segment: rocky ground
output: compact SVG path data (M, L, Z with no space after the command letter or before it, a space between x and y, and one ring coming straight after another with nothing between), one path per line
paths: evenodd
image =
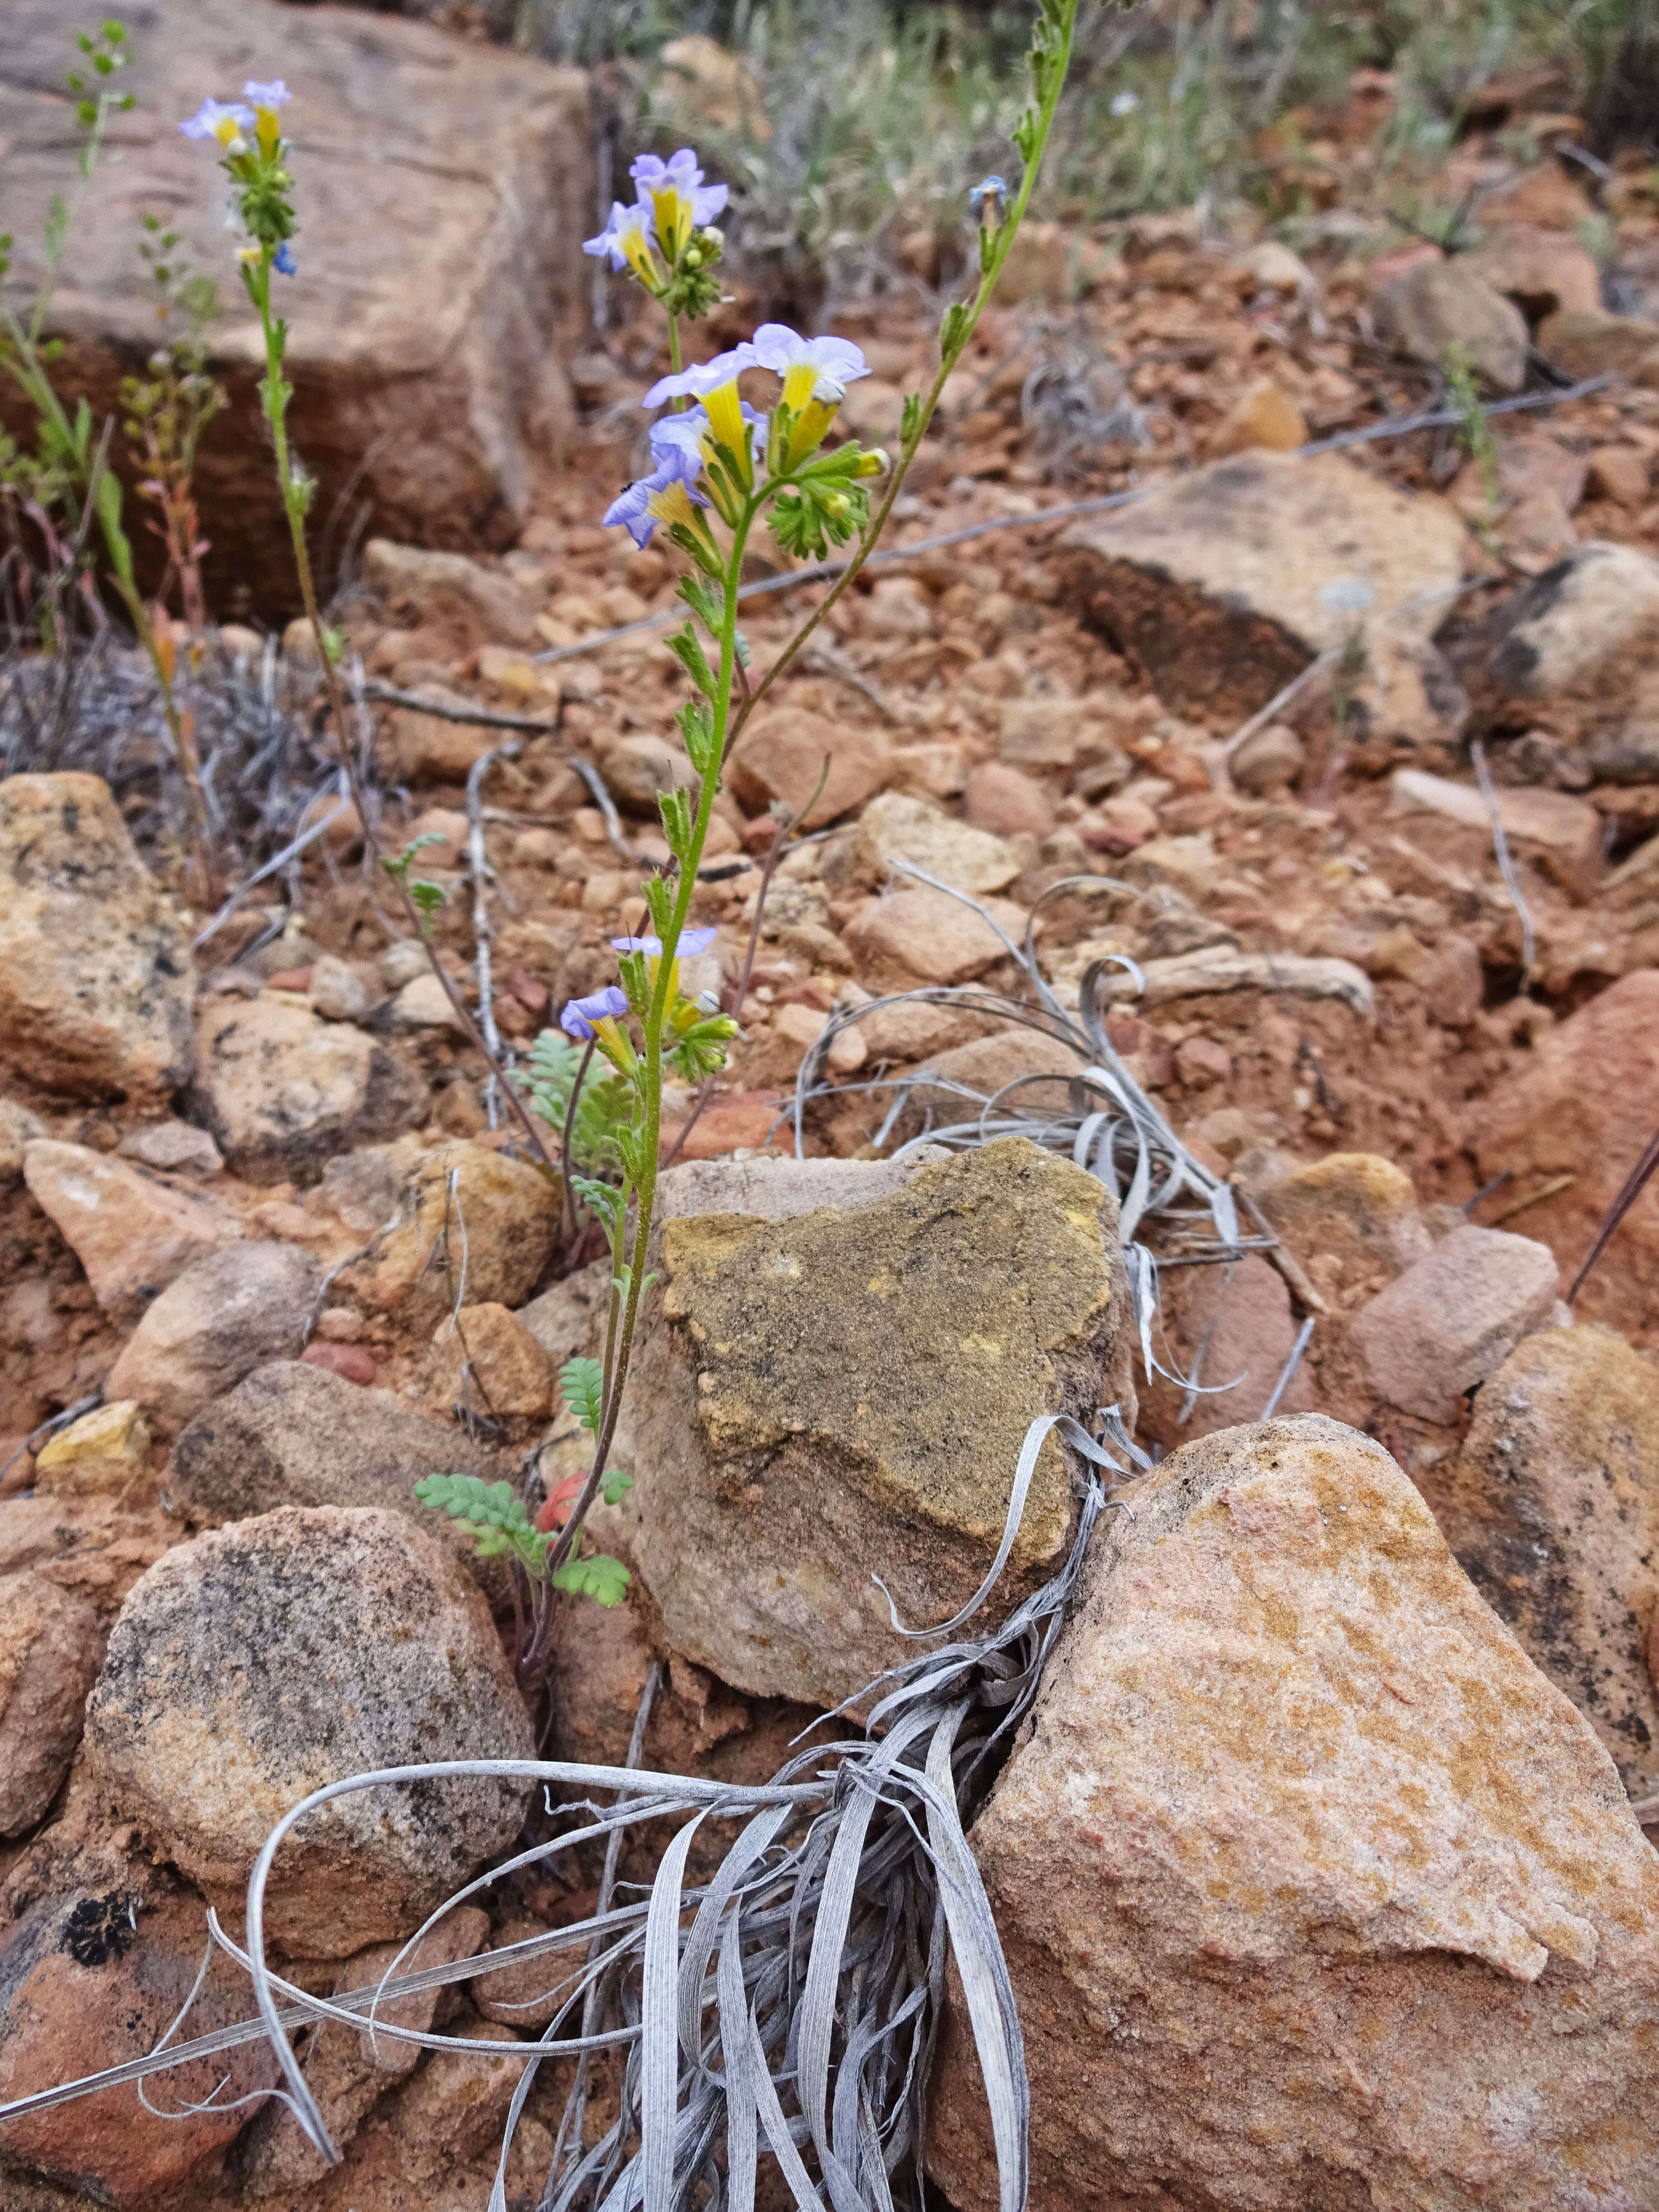
M1659 1122L1659 227L1644 179L1472 134L1443 181L1473 198L1480 242L1456 257L1377 236L1335 204L1308 221L1301 252L1195 213L1095 228L1040 226L899 506L892 561L850 596L743 733L692 918L719 932L706 962L743 1036L665 1186L661 1285L617 1457L640 1477L605 1540L635 1566L630 1598L574 1616L549 1691L527 1710L506 1656L507 1584L410 1501L421 1474L463 1468L551 1485L578 1462L557 1366L592 1344L601 1291L556 1184L485 1082L423 949L389 923L360 823L343 813L305 856L289 896L258 889L200 948L164 854L139 851L108 787L80 773L0 783L0 2099L138 2054L167 2029L196 1977L206 1904L233 1923L260 1842L300 1795L342 1772L396 1760L531 1753L619 1760L653 1659L667 1668L645 1762L756 1779L811 1712L851 1694L898 1650L862 1583L880 1562L906 1614L934 1615L971 1589L1028 1420L1136 1399L1148 1475L1133 1527L1102 1538L1035 1721L976 1832L1027 2032L1036 2191L1093 2204L1543 2206L1659 2200L1659 1869L1628 1804L1659 1801L1659 1193L1641 1198L1569 1310L1597 1223ZM515 544L497 555L368 547L344 615L376 701L383 842L428 836L439 958L479 1017L476 931L489 930L490 1013L520 1056L567 998L610 975L656 860L653 793L688 770L666 732L681 694L658 635L675 577L596 518L628 468L640 393L661 365L631 325L573 359L563 468L543 475ZM317 2042L310 2077L348 2157L326 2178L268 2087L270 2063L244 2048L214 2109L147 2116L122 2089L0 2129L6 2203L482 2206L517 2075L337 2030ZM1102 957L1139 962L1145 988L1114 983L1111 1042L1195 1158L1261 1210L1285 1265L1259 1256L1166 1273L1160 1352L1213 1395L1147 1376L1102 1186L1019 1141L891 1165L882 1156L1025 1077L1062 1107L1080 1056L995 1014L916 1001L855 1009L918 986L1024 988L1002 941L902 862L979 899L1071 1006ZM294 1850L268 1927L286 1973L308 1989L371 1981L433 1905L509 1848L531 1808L509 1785L435 1792L416 1817L340 1813ZM876 373L848 394L854 428L888 434L927 363L933 311L909 293L841 309ZM1436 368L1456 343L1492 398L1607 378L1561 403L1494 418L1482 453L1454 425L1298 453L1438 398ZM533 1869L457 1914L422 1957L465 1959L591 1909ZM935 2166L963 2212L995 2199L962 2037L945 2064ZM540 2023L509 1977L406 2001L414 2023L496 2039ZM1064 1553L1075 1503L1058 1453L1043 1461L1010 1586L1017 1595ZM508 2173L509 2203L539 2191L565 2082L556 2069L530 2100ZM778 592L744 609L763 668L807 603ZM246 1990L216 1966L191 2031L243 2016ZM763 901L773 806L812 799ZM1373 84L1332 125L1329 161L1363 151ZM151 2094L204 2104L221 2069L192 2069ZM779 1121L805 1060L803 1166Z

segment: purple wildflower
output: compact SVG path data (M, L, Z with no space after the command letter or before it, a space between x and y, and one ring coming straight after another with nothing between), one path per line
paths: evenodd
M588 996L568 1000L561 1014L561 1028L577 1041L586 1042L594 1038L600 1024L607 1021L615 1022L628 1012L628 1001L625 994L614 984Z

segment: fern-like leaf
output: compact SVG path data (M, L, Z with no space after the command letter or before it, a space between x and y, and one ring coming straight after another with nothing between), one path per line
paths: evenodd
M415 1485L415 1496L424 1505L463 1523L476 1540L480 1557L514 1556L533 1578L542 1579L550 1539L536 1528L522 1500L506 1481L489 1482L471 1474L433 1474Z
M603 1410L604 1372L602 1364L596 1359L574 1356L561 1370L559 1378L561 1391L568 1408L589 1433L597 1436Z
M555 1588L573 1595L589 1596L603 1607L612 1607L623 1601L632 1577L626 1565L610 1555L596 1554L583 1558L572 1558L551 1577Z

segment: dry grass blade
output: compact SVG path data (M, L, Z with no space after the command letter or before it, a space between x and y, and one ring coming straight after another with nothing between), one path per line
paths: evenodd
M1567 1294L1567 1304L1571 1304L1628 1212L1659 1167L1659 1131L1655 1133L1605 1214L1590 1248Z

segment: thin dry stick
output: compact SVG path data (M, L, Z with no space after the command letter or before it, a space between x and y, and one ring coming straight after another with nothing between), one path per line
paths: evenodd
M439 720L531 734L559 734L560 725L557 720L487 708L469 703L465 708L374 681L366 681L362 687L362 696L375 702L412 710Z
M1496 860L1508 894L1521 922L1522 936L1522 990L1525 991L1530 981L1537 954L1534 921L1523 894L1502 822L1498 795L1491 776L1482 741L1477 738L1471 743L1471 755L1482 796L1487 807Z
M624 836L619 815L607 787L596 767L581 756L574 754L568 757L568 763L586 785L603 818L608 840L622 858L633 866L647 866L632 849Z
M1595 1237L1567 1294L1567 1304L1571 1304L1622 1220L1659 1166L1659 1133L1655 1133L1613 1202L1598 1229Z
M521 749L515 742L485 751L473 765L467 778L465 804L469 824L469 863L472 883L475 969L478 993L480 1030L493 1065L484 1089L488 1127L493 1131L498 1127L498 1068L505 1068L505 1060L494 1012L491 963L492 933L487 896L489 870L485 848L481 793L484 776L497 758L515 758Z

